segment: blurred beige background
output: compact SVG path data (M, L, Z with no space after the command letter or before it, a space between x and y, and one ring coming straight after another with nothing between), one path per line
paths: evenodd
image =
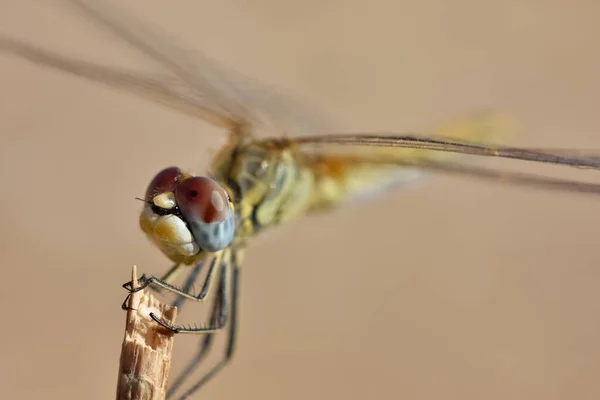
M209 399L597 399L600 395L600 260L598 199L476 182L458 178L440 177L352 208L290 224L260 238L248 249L242 274L240 330L235 360L195 398ZM414 131L482 107L506 109L520 116L524 128L512 144L599 149L600 2L590 0L428 1L271 1L129 0L119 6L243 73L297 94L336 120L340 129L350 131ZM171 163L190 168L205 162L220 143L221 132L191 118L131 96L0 54L0 259L3 270L0 379L4 399L113 399L125 316L119 307L126 293L120 285L128 280L133 263L149 273L160 273L170 264L138 230L139 197L156 171ZM78 15L47 0L0 0L0 32L64 54L113 65L144 69L149 62ZM174 375L197 345L193 337L176 338ZM193 312L180 322L195 321Z

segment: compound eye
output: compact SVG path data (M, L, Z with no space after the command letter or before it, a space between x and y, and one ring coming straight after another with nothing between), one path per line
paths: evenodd
M163 193L169 192L173 192L178 184L178 179L181 173L180 169L176 167L169 167L159 172L153 179L149 185L146 192L145 200L150 201L156 196Z
M189 227L198 245L208 251L217 251L226 247L233 238L235 228L233 211L226 192L217 182L205 177L193 177L185 180L177 185L174 192L176 204Z
M210 223L221 222L225 220L230 210L228 198L224 189L217 183L209 178L201 177L193 177L185 180L178 185L175 190L175 200L180 210L187 220L197 220L206 223Z

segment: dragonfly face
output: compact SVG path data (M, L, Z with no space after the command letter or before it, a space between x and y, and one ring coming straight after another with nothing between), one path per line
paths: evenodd
M145 205L140 218L140 225L142 229L159 248L170 258L176 262L191 263L201 251L214 252L221 250L228 246L234 237L235 229L235 217L232 203L225 189L218 182L206 177L194 176L184 173L177 167L169 167L159 172L153 179L149 185L145 196Z

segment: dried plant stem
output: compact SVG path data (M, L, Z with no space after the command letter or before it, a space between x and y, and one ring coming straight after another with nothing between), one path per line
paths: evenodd
M142 290L134 293L130 296L127 314L126 327L121 353L117 389L117 400L164 400L170 368L174 334L158 325L148 316L151 311L167 322L173 323L176 317L177 309L161 303L146 290ZM133 287L137 287L136 272L136 266L132 268Z

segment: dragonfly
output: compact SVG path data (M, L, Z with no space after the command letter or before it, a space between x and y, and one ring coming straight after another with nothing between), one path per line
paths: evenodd
M174 305L183 306L184 301L205 302L211 292L215 294L208 321L199 325L171 325L152 313L150 318L165 328L179 334L201 335L200 350L170 386L167 397L173 399L185 381L201 364L213 346L214 334L225 332L226 342L220 360L177 398L184 399L194 394L229 363L234 353L237 326L240 271L244 250L254 237L281 224L334 209L369 195L381 194L412 181L422 172L451 174L545 189L595 195L600 195L600 184L518 172L501 171L461 161L468 156L490 157L595 170L600 169L600 156L585 151L510 147L486 143L495 125L489 115L482 114L443 125L432 135L359 133L289 136L281 126L288 120L303 119L290 112L297 106L289 99L279 97L264 86L216 63L200 53L190 53L118 10L114 10L102 1L64 0L100 26L162 66L167 73L154 74L100 65L64 56L12 38L0 37L0 50L39 64L132 93L201 119L227 131L226 144L216 153L205 175L195 175L176 166L165 167L153 177L147 187L139 220L140 229L173 264L162 277L142 275L136 288L129 281L123 285L130 293L147 287L176 294ZM190 290L202 270L207 272L198 295ZM187 274L183 287L173 283L183 273ZM269 130L273 135L258 135Z

